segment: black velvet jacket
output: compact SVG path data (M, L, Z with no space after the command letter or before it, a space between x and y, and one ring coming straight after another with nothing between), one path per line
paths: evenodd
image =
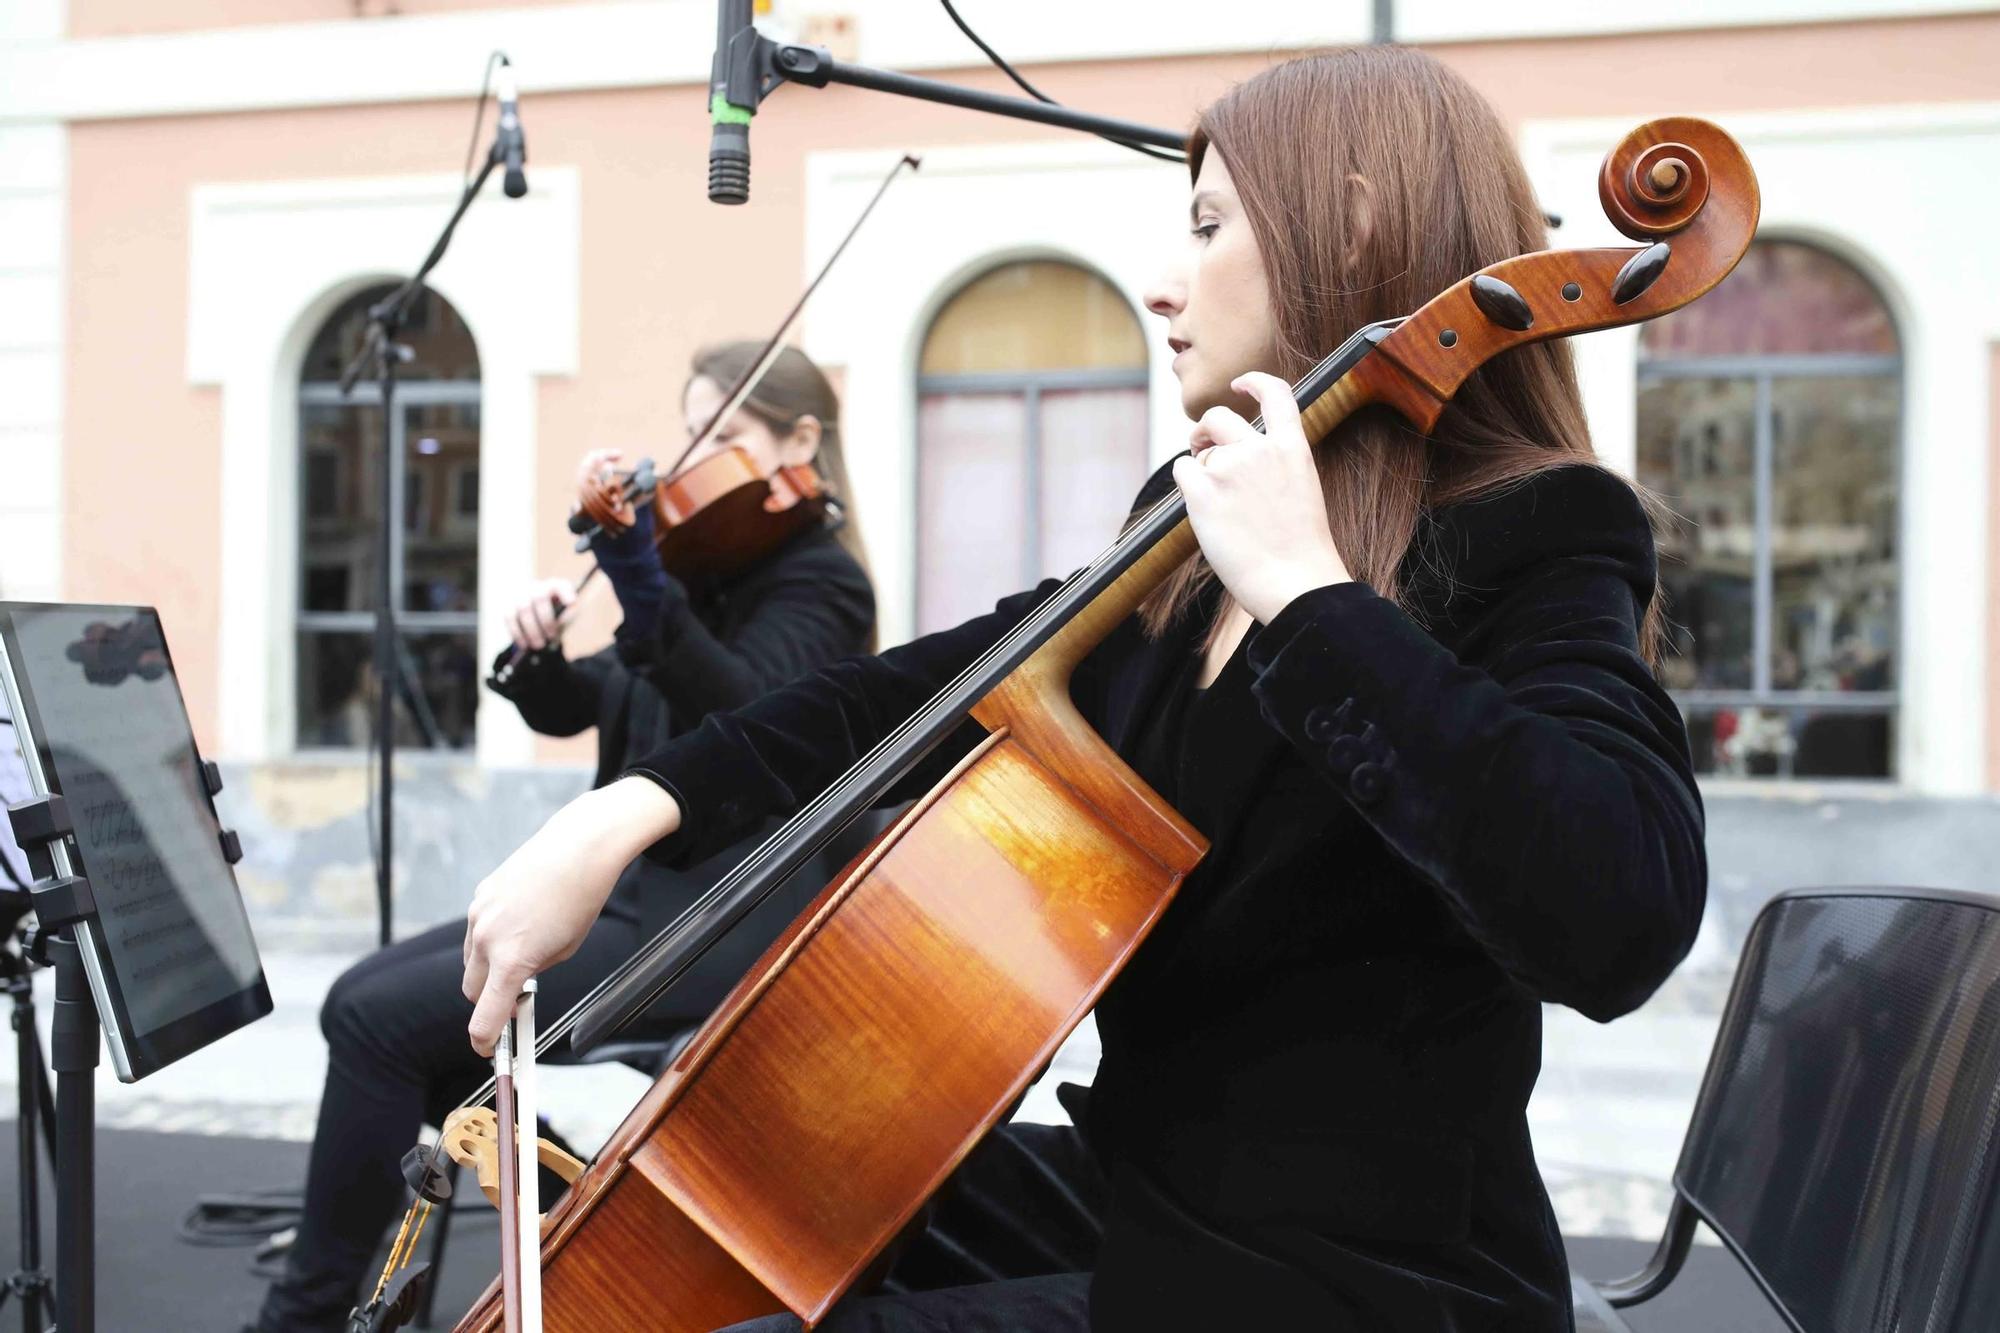
M1104 1053L1083 1126L1110 1177L1110 1198L1091 1302L1098 1329L1566 1330L1570 1324L1565 1255L1531 1150L1524 1108L1540 1067L1541 1001L1567 1004L1602 1022L1636 1007L1692 944L1705 898L1703 819L1680 717L1637 651L1637 629L1655 589L1651 529L1631 488L1609 472L1578 464L1428 517L1407 566L1407 611L1357 582L1310 591L1250 635L1185 718L1180 807L1214 847L1097 1011ZM679 797L686 824L652 854L698 858L766 815L795 810L1050 592L1051 583L965 625L871 658L844 661L697 729L634 765ZM1125 624L1081 667L1072 690L1086 718L1127 755L1173 665L1199 648L1204 617L1156 642Z
M529 727L544 734L568 737L595 725L599 734L595 786L602 786L640 757L696 726L710 712L737 707L830 661L865 649L874 623L874 599L867 575L830 533L809 533L728 583L692 589L670 576L655 634L646 641L620 643L572 662L557 647L525 655L502 694L518 707ZM649 935L666 926L736 858L720 847L705 863L682 872L638 862L622 875L606 910L637 920Z

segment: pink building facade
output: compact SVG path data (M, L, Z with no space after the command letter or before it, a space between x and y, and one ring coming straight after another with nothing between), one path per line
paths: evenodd
M697 345L767 329L830 250L897 154L923 153L923 171L898 185L806 317L799 341L843 382L849 463L891 644L970 591L938 584L952 458L978 458L984 430L1044 480L1025 523L1060 528L1047 470L1087 466L1054 447L1066 419L1128 444L1075 486L1109 488L1177 450L1186 436L1163 342L1139 295L1174 236L1186 180L1173 167L1059 131L845 89L782 89L755 120L752 203L727 210L704 200L712 4L416 0L14 0L0 34L0 596L155 603L164 614L202 744L248 778L246 828L296 838L341 826L352 852L249 864L253 891L301 910L360 910L362 756L326 666L355 623L334 552L363 421L326 396L314 360L344 304L416 264L455 199L481 64L503 47L518 66L530 152L527 199L481 198L433 282L455 363L412 385L403 568L433 570L438 599L406 605L423 670L464 677L504 646L499 614L533 577L581 572L564 525L576 455L595 445L666 454L680 437L679 387ZM1688 633L1675 677L1709 772L1721 859L1758 891L1816 878L1789 819L1813 809L1869 846L1942 817L1985 825L2000 768L2000 250L1990 239L2000 202L2000 6L1855 0L1493 5L1409 0L1391 7L1395 33L1460 68L1508 118L1564 247L1614 241L1594 201L1596 161L1637 120L1679 111L1716 117L1747 146L1763 180L1765 254L1724 321L1596 335L1575 345L1599 450L1674 499L1688 523L1667 542ZM1284 54L1371 38L1378 6L1359 0L1129 6L966 5L981 33L1065 103L1181 129L1208 98ZM517 788L542 806L572 787L589 742L537 740L507 708L444 684L411 758L417 790L468 813ZM914 0L780 1L761 23L840 44L842 57L1007 91L934 6ZM1033 335L1063 302L1122 304L1136 334L1110 334L1055 365L931 341L967 285L1037 265L1079 274L1061 293L989 307ZM438 860L434 915L446 915L496 852L465 847ZM577 632L582 647L607 635L608 598ZM1075 549L1052 538L1032 559L1059 562Z

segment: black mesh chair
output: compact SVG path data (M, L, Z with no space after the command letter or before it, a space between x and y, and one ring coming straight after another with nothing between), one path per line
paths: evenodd
M1685 1261L1697 1221L1706 1222L1744 1266L1785 1320L1802 1333L2000 1330L2000 1149L2000 899L1928 889L1800 890L1774 898L1752 927L1676 1171L1666 1234L1644 1270L1630 1278L1600 1285L1573 1278L1578 1333L1629 1328L1616 1312L1663 1290Z

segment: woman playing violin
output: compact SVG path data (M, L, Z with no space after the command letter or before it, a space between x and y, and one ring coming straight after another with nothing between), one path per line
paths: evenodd
M507 618L512 639L495 684L537 732L561 736L597 728L597 786L717 710L735 708L820 665L870 647L874 599L853 525L795 537L774 555L727 577L687 583L666 572L655 549L651 507L641 503L634 528L593 542L623 613L611 647L571 662L558 641L577 588L565 579L538 583ZM462 1040L465 1005L458 993L465 925L451 921L364 959L334 983L321 1014L330 1066L310 1161L303 1217L282 1278L268 1292L257 1329L271 1331L342 1329L380 1238L404 1195L399 1163L425 1122L436 1123L490 1072ZM823 375L802 353L787 347L746 400L687 466L723 449L743 449L759 473L814 464L845 492L835 394ZM704 891L745 850L721 849L682 870L639 861L621 870L597 918L566 962L543 974L540 986L552 1005L571 1005ZM823 873L802 875L796 892L778 895L646 1018L652 1035L672 1033L700 1021L841 860L830 859ZM700 432L763 349L755 342L721 344L696 354L682 403L690 434ZM579 465L580 486L623 460L615 451L594 451Z
M1149 294L1192 420L1191 452L1153 478L1141 501L1180 487L1201 551L1083 663L1071 691L1086 720L1211 841L1211 849L1096 1008L1104 1055L1094 1088L1070 1092L1073 1127L1004 1125L967 1159L881 1293L854 1293L820 1326L826 1330L1569 1329L1563 1245L1530 1146L1525 1108L1539 1069L1544 1001L1608 1021L1645 1001L1692 944L1705 898L1704 824L1681 719L1653 675L1659 609L1653 536L1639 495L1593 458L1568 353L1559 342L1519 347L1472 376L1428 439L1378 408L1351 417L1323 440L1306 439L1286 384L1361 325L1408 312L1473 270L1546 245L1543 220L1504 125L1463 79L1421 52L1379 46L1295 60L1250 79L1203 112L1191 144L1193 183L1186 242ZM955 629L834 665L677 738L557 814L479 888L470 917L464 980L474 1046L487 1051L521 981L578 948L631 857L695 861L817 792L1053 591L1046 583ZM925 760L933 778L965 749ZM785 1315L740 1330L796 1329Z

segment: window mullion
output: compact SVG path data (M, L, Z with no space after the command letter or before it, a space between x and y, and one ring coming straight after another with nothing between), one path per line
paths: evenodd
M1025 428L1024 455L1025 459L1023 587L1030 587L1038 582L1042 572L1042 539L1041 488L1042 472L1041 385L1031 382L1025 387L1024 400Z
M1754 477L1755 503L1753 619L1753 687L1759 695L1768 695L1772 688L1772 655L1774 647L1773 472L1772 379L1769 373L1759 373L1755 381Z
M400 642L401 597L404 589L405 532L404 513L408 501L406 467L407 436L406 429L407 406L399 400L390 423L389 456L383 465L390 468L390 514L384 516L388 525L389 575L387 610Z

